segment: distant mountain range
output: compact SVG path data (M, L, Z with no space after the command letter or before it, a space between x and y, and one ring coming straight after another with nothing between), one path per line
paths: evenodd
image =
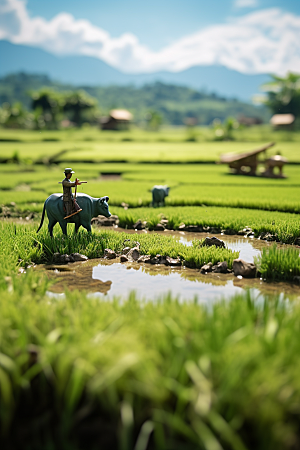
M92 86L126 85L133 84L137 86L141 86L147 83L155 83L156 81L189 87L198 90L204 90L210 93L214 93L227 98L235 98L245 101L250 101L252 96L258 93L261 85L271 79L268 75L247 75L219 66L196 66L178 73L166 72L159 72L148 74L125 74L113 68L104 62L96 58L85 56L69 56L59 57L37 48L13 44L1 39L0 44L0 77L13 73L22 72L34 74L46 74L55 81L66 84Z

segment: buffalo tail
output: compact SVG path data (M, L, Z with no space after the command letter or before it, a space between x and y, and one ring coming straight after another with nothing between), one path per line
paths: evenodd
M41 222L39 227L36 232L38 233L40 230L43 224L45 213L45 203L44 205L42 215Z

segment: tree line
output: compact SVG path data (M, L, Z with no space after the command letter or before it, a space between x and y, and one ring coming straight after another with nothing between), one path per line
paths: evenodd
M29 93L31 100L31 113L27 110L23 103L17 102L12 105L8 102L4 102L0 110L0 120L4 126L9 127L16 128L57 129L61 126L63 120L79 128L85 120L90 123L97 123L99 114L97 107L97 100L89 95L83 90L60 92L49 87L45 87Z
M46 75L32 75L21 73L7 76L0 80L0 125L15 128L56 129L63 125L79 127L84 123L99 124L101 116L108 114L111 109L122 108L130 110L134 116L134 121L139 125L145 125L155 129L163 123L174 125L187 125L191 124L208 125L215 121L226 122L229 117L237 119L241 116L254 117L263 122L267 122L272 113L291 113L298 117L300 109L300 75L291 73L284 77L272 76L272 81L263 86L266 96L260 107L233 99L227 99L214 93L200 92L184 86L170 85L158 82L140 87L132 86L113 86L99 87L84 86L77 88L52 81Z

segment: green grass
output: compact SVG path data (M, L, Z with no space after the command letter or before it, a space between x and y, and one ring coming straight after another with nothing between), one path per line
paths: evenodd
M268 211L278 211L294 213L300 213L300 205L299 201L300 189L290 187L277 189L271 187L265 188L262 196L262 189L259 187L252 188L251 193L254 197L249 196L249 189L247 187L239 188L237 193L230 187L224 187L220 190L218 186L203 188L200 186L190 185L187 185L174 188L170 192L170 196L166 201L166 206L220 206L237 208L258 209ZM109 182L90 182L89 187L79 187L78 192L83 192L98 198L105 195L109 196L109 202L111 206L120 206L123 202L127 203L130 207L150 206L152 200L149 183L135 182L120 182L113 181ZM8 206L12 201L19 205L26 203L42 203L52 193L61 191L60 187L50 181L49 183L45 182L41 185L33 184L33 189L29 191L20 189L8 191L4 190L0 191L0 203ZM46 189L41 190L37 187Z
M133 127L127 131L102 131L96 127L87 127L85 126L80 129L62 129L57 131L45 130L37 131L0 129L0 138L4 141L44 142L75 141L84 141L89 142L98 141L123 142L130 138L132 141L149 142L159 142L163 141L168 142L184 141L188 134L188 130L184 127L163 127L157 132L145 130L141 128ZM233 137L236 141L249 142L276 141L277 142L300 142L300 133L296 131L274 131L270 125L261 125L232 131ZM193 131L196 137L200 142L213 140L215 136L214 130L210 127L194 127Z
M257 262L261 273L263 278L271 280L276 280L293 281L295 277L300 277L300 260L299 249L290 249L292 248L284 249L278 249L275 244L274 246L268 249L263 249L261 256Z
M216 449L251 450L290 450L299 446L300 402L299 361L300 304L272 298L255 300L248 293L206 306L192 299L183 302L167 297L154 299L150 291L146 301L140 301L133 293L126 299L108 301L86 296L84 292L66 292L64 298L51 298L46 294L50 282L38 272L29 269L24 273L18 273L18 267L49 258L54 251L68 252L79 251L92 257L102 255L105 246L121 250L124 238L133 237L122 233L108 232L72 235L67 238L58 233L51 240L43 229L37 236L31 224L23 226L2 222L0 228L0 448L28 448L35 450L62 448L76 450L110 449L205 450ZM193 258L207 250L205 257L234 257L233 252L199 248L199 241L189 249L167 236L139 235L142 252L154 254L173 251L173 255L186 251ZM273 271L277 261L286 273L299 273L298 251L283 253L274 247L261 259L261 270L265 277Z
M231 228L237 231L246 226L252 226L257 237L261 231L268 231L277 235L282 242L293 243L299 236L299 217L296 213L300 213L300 179L298 166L287 166L288 179L277 180L228 175L225 167L216 165L184 165L180 166L164 165L106 164L101 165L91 164L73 165L77 176L89 183L78 187L78 192L84 192L95 197L108 195L111 212L119 215L122 227L129 227L139 219L148 221L152 229L159 221L162 213L173 223L172 228L178 228L179 224L210 226L222 228ZM52 192L60 192L64 166L28 166L12 164L2 164L0 199L0 206L5 205L10 208L10 214L15 217L27 215L31 211L39 214L42 210L44 201ZM171 185L170 195L166 200L166 207L157 209L149 208L151 200L151 188L155 183ZM105 181L99 177L101 173L122 173L121 179ZM124 201L131 207L126 211L119 207ZM133 209L144 205L148 208ZM283 214L285 210L294 214ZM12 202L17 205L11 207Z
M171 188L169 196L166 200L166 204L170 206L206 205L211 206L223 206L299 213L300 179L299 166L288 166L286 170L287 179L266 179L259 177L236 176L228 174L226 167L218 165L191 165L187 164L176 166L171 165L125 164L82 164L73 165L77 177L89 183L78 187L78 192L84 192L96 198L107 194L110 198L110 205L120 206L124 201L132 207L149 206L151 199L151 189L154 184L168 184ZM10 165L2 164L4 169L0 181L0 204L9 205L10 202L16 202L19 206L23 203L40 203L52 193L62 191L59 182L63 177L64 165L38 166ZM115 173L121 174L119 179L105 181L99 174Z
M163 164L133 164L129 163L125 164L115 163L111 164L108 163L97 166L102 174L113 172L121 173L123 179L130 181L149 181L155 183L165 184L171 181L172 183L181 184L212 185L212 183L217 184L235 186L260 186L262 187L270 185L274 187L283 186L300 186L300 178L299 180L300 168L296 165L287 165L284 169L285 179L270 179L258 176L257 177L239 176L230 173L226 165L212 164L175 164L171 165ZM80 165L76 164L77 171L80 171Z
M296 213L300 213L300 205L299 201L300 187L280 187L264 186L263 188L258 186L251 187L243 186L236 187L228 186L196 186L191 184L177 187L172 190L172 197L165 203L170 206L191 205L225 206L229 207L242 208L259 209L269 211L278 211Z
M0 159L11 159L17 157L20 161L31 162L47 162L50 158L55 156L54 160L70 164L76 162L103 162L108 161L147 162L211 162L218 161L221 154L230 152L239 153L255 149L271 141L277 142L276 146L267 152L271 155L279 151L291 162L300 163L299 149L300 133L274 132L268 127L253 127L255 128L239 131L234 133L235 140L231 142L214 142L214 131L206 128L201 128L194 131L196 142L188 142L189 131L185 129L167 129L160 132L152 132L136 129L125 132L105 132L92 128L79 130L51 131L38 132L21 130L0 130L1 150Z
M236 233L247 226L251 226L257 238L263 232L269 232L274 235L277 235L279 241L289 244L293 244L300 236L299 219L299 215L274 211L275 212L250 209L242 209L222 207L207 206L199 207L195 206L154 208L129 208L127 211L120 207L110 206L110 213L118 215L120 221L119 226L123 228L131 228L139 220L146 221L149 228L152 229L159 223L162 217L169 219L168 229L178 229L179 225L183 223L189 225L208 226L225 230L228 229L234 230ZM14 217L27 216L30 212L38 213L38 221L43 207L43 201L45 197L42 193L37 191L25 192L10 192L8 191L4 197L8 205L13 201L18 202L16 207L9 206L10 214ZM109 191L105 191L100 194L109 194ZM36 203L29 202L35 199Z
M2 157L10 158L17 152L21 160L33 161L47 161L49 157L56 155L60 152L65 151L63 154L57 156L56 161L72 163L77 162L108 162L112 161L139 162L212 162L219 161L221 153L241 153L253 150L265 144L265 142L254 143L228 142L210 142L206 143L188 142L95 142L79 142L44 142L22 143L18 144L14 143L2 143ZM289 142L282 144L268 153L271 155L278 150L291 162L299 163L300 159L298 149L300 143Z
M58 252L62 254L68 254L77 252L82 253L91 258L96 258L103 257L105 248L109 248L120 252L124 247L123 243L125 239L132 239L132 235L124 233L117 233L113 231L96 232L92 234L81 232L76 235L72 234L68 237L63 236L57 229L54 239L50 237L45 227L36 235L36 228L31 225L24 226L2 223L1 225L1 234L3 239L6 243L6 249L5 254L17 254L13 260L15 264L17 259L21 265L26 266L32 263L50 262L54 252ZM178 242L174 238L155 234L149 235L140 235L139 238L141 254L149 254L153 256L160 254L164 256L176 257L179 256L182 261L185 260L187 265L200 268L206 262L213 262L214 264L220 261L227 261L229 267L232 267L233 260L238 257L238 253L227 249L221 249L214 247L199 247L199 241L195 241L193 247L188 247Z
M299 215L279 212L274 212L254 210L216 207L175 207L153 208L124 209L114 207L110 210L119 216L120 222L120 226L126 228L131 228L134 223L138 220L147 221L154 228L157 223L159 223L162 217L166 218L170 220L168 227L176 230L182 222L188 225L209 226L222 230L231 229L237 232L248 226L252 228L257 238L260 233L267 231L274 235L277 234L278 238L281 242L293 244L300 235L299 222Z
M170 196L165 200L168 206L188 206L195 205L222 206L299 213L300 178L298 166L285 166L286 179L265 179L261 177L234 176L229 174L227 166L206 164L186 164L192 161L217 161L221 153L246 151L253 148L253 142L216 142L202 141L192 143L182 141L183 130L166 130L161 133L151 133L140 130L118 133L104 133L94 129L85 129L56 132L44 132L40 133L20 131L13 133L5 129L0 132L6 140L19 137L20 142L2 142L1 152L2 157L17 155L22 164L1 164L2 174L0 182L0 204L8 206L12 202L16 203L20 210L24 209L24 204L41 204L47 196L60 190L59 182L63 177L63 168L72 164L78 177L87 181L87 185L79 188L79 192L83 191L95 197L106 195L110 196L110 204L116 206L127 203L132 207L149 206L151 199L151 189L154 184L167 184L171 187ZM291 133L289 142L279 141L276 147L269 150L270 155L278 150L291 161L299 161L298 133ZM67 152L56 158L61 164L43 165L33 165L29 162L46 161L63 150ZM285 134L270 133L266 127L252 129L253 135L259 136L258 131L269 133L269 138L278 136L282 138ZM120 173L120 180L105 180L99 176L108 173ZM162 164L167 161L185 164ZM132 141L124 141L131 134ZM245 129L239 136L246 136ZM165 136L165 142L161 141L160 136ZM256 147L260 145L261 141L254 143ZM102 161L115 161L114 163L106 163ZM126 161L122 163L116 161Z
M299 334L300 312L299 305L295 304L292 309L276 301L257 302L246 294L208 308L193 302L180 304L169 297L156 302L142 303L132 295L124 302L108 302L86 297L85 293L67 293L63 300L46 297L47 282L29 271L26 275L12 276L0 297L0 322L1 444L32 449L69 448L73 450L101 448L181 450L231 449L286 450L298 445L299 409L300 386L299 381Z
M92 257L101 257L106 246L120 251L124 239L133 236L112 231L72 234L66 238L55 228L55 238L50 239L45 227L36 235L37 224L20 225L0 221L0 447L7 448L91 450L95 449L146 450L290 450L299 448L300 413L299 351L300 309L298 302L284 302L278 298L256 299L246 294L207 306L190 299L181 303L169 297L154 299L150 291L146 303L134 296L110 302L93 298L82 292L66 292L64 299L47 296L49 280L30 269L21 274L17 270L34 262L49 261L54 252L80 252ZM216 143L203 141L211 138L210 130L198 130L197 143L187 143L182 129L157 133L102 133L96 130L33 133L1 130L0 139L19 139L25 142L1 142L1 157L17 153L28 165L1 164L0 204L17 203L10 211L40 211L44 200L51 192L58 192L64 163L59 166L30 165L30 161L51 156L59 150L68 149L66 154L110 160L127 159L135 162L137 158L181 161L217 157L219 152L255 148L262 142L270 142L270 132L266 126L240 132L239 137L245 143ZM133 207L149 203L152 184L169 184L171 189L168 201L184 205L202 201L243 206L299 210L299 176L297 167L286 166L287 180L276 180L228 176L226 166L123 164L84 164L78 161L74 166L78 177L89 181L83 190L95 196L109 195L111 205L118 205L124 200ZM277 234L280 241L293 243L299 235L299 215L244 208L186 206L158 208L123 208L111 206L111 213L117 213L123 226L131 226L137 219L147 220L153 227L163 216L168 218L170 227L177 228L180 223L239 229L250 225L257 236L262 230ZM197 267L208 261L227 260L230 267L236 254L228 250L200 248L197 240L188 248L166 235L138 235L142 253L178 255ZM271 247L258 262L263 279L292 280L300 271L298 249L286 250ZM292 161L299 161L298 149L299 133L278 133L277 137L284 155ZM122 181L99 181L100 172L122 172Z
M62 235L60 229L56 227L54 237L50 237L45 226L36 235L36 227L32 224L17 225L12 223L1 222L0 227L1 241L4 243L1 250L0 261L4 268L3 277L7 276L18 265L25 267L34 263L50 262L54 253L68 254L77 252L85 254L89 258L96 258L103 257L105 248L110 248L117 252L121 252L124 246L124 240L133 238L132 234L122 232L94 230L91 234L82 231L77 234L69 231L69 237ZM226 260L230 269L234 259L239 257L239 253L226 249L222 249L214 247L201 247L201 240L194 239L192 246L186 246L178 242L175 237L152 233L150 234L140 234L137 238L140 244L140 254L169 256L174 258L179 257L184 265L190 267L201 268L203 264L210 262L215 263ZM299 249L279 249L275 246L270 249L263 250L262 255L258 260L257 264L263 278L270 280L282 280L289 281L300 274Z
M263 187L267 186L278 187L290 186L295 187L300 187L299 168L297 165L285 165L284 172L287 178L281 179L272 179L261 177L237 176L230 173L226 165L210 164L148 164L126 163L105 163L101 164L83 163L76 163L71 166L75 171L75 175L83 179L86 177L90 179L99 178L100 175L115 174L119 174L123 180L130 181L146 181L150 183L157 183L164 184L170 182L174 185L190 184L203 185L210 185L212 184L234 186ZM50 165L1 164L1 181L0 188L3 189L23 183L29 184L52 180L53 184L57 187L57 183L63 176L65 164Z

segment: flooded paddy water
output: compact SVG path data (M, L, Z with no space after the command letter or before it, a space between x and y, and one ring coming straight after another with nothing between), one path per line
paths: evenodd
M48 291L50 295L64 294L65 289L72 290L77 289L87 291L91 295L101 298L126 297L134 290L138 298L152 300L160 298L169 293L180 300L193 300L197 297L198 303L209 303L241 293L248 288L256 298L277 295L282 299L287 298L291 299L300 298L300 286L282 282L272 283L266 282L258 278L254 279L246 279L229 274L212 273L208 274L201 274L199 269L192 269L184 267L168 267L164 265L154 265L132 262L120 263L119 259L113 260L107 260L102 258L64 265L47 265L37 266L36 270L46 272L53 283ZM226 247L235 251L239 251L241 258L248 262L253 262L255 257L259 256L262 249L274 244L268 242L237 236L231 236L221 235L220 239L224 240ZM164 235L171 235L185 245L192 245L193 239L202 239L207 236L212 236L207 233L192 233L165 231ZM130 233L138 240L138 234L145 231L135 232L133 229ZM291 246L283 245L282 247L286 248ZM116 229L116 232L125 230Z

